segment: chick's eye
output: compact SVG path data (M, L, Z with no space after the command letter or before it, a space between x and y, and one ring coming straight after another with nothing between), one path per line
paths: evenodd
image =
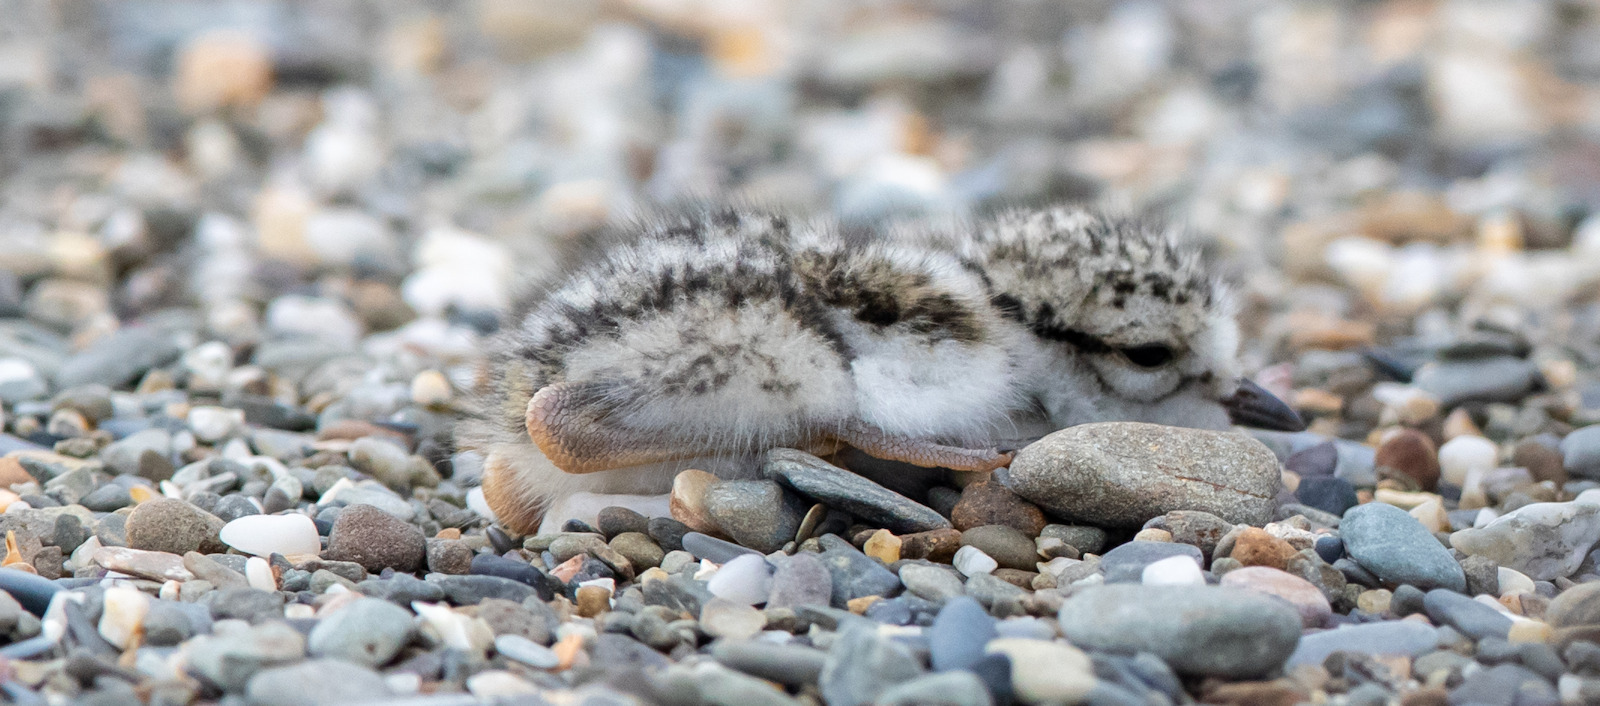
M1162 345L1147 345L1120 349L1123 356L1129 361L1135 365L1146 368L1157 368L1170 362L1174 357L1171 349Z

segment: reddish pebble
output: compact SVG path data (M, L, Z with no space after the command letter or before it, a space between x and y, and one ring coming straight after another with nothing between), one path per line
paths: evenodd
M1422 433L1412 429L1400 429L1388 435L1376 451L1375 464L1379 469L1387 468L1400 473L1415 481L1421 489L1430 491L1436 488L1440 475L1440 466L1436 447L1431 439Z

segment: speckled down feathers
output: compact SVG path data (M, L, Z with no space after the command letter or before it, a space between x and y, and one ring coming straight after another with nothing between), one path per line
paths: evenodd
M1232 382L1237 333L1226 297L1171 232L1146 220L1109 218L1075 208L1009 213L948 238L903 233L846 239L830 223L750 210L705 208L634 225L625 239L533 300L497 342L483 417L463 430L463 445L489 453L486 488L497 511L543 506L575 491L664 493L674 469L695 465L727 476L753 472L749 459L766 448L797 444L845 424L864 423L890 435L974 448L1086 421L1128 419L1214 427L1227 424L1215 402ZM524 419L529 399L542 387L560 383L584 386L576 398L624 442L693 449L695 458L577 476L560 472L530 443ZM1130 364L1122 349L1139 345L1169 346L1175 359L1151 372Z

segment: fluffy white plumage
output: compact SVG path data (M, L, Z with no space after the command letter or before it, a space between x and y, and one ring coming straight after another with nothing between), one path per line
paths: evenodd
M461 445L486 453L485 495L504 524L530 531L547 505L578 491L654 494L667 491L676 470L695 466L731 478L755 473L755 455L777 445L832 451L843 441L870 454L925 465L992 467L1005 461L992 447L1001 442L1088 421L1120 419L1214 428L1229 424L1222 402L1237 388L1237 329L1231 302L1191 250L1157 222L1108 217L1076 208L1016 211L937 237L882 234L849 240L828 224L753 211L714 209L682 213L632 229L631 239L607 250L535 300L499 340L492 356L492 384L479 419L465 427Z

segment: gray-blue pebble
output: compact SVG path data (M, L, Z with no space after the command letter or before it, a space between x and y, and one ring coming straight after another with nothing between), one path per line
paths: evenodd
M1342 519L1340 532L1348 553L1363 567L1386 582L1411 584L1423 588L1444 588L1459 592L1466 591L1466 580L1463 570L1450 553L1417 519L1395 506L1374 502L1351 508Z

